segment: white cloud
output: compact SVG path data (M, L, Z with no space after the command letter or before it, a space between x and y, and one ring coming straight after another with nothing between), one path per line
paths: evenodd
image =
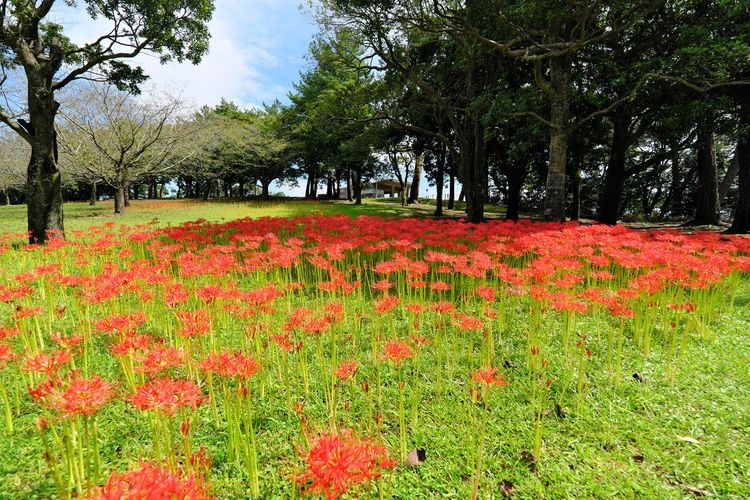
M243 107L256 106L277 98L283 99L292 86L304 64L303 57L315 28L305 14L299 11L298 0L217 0L214 16L209 25L211 34L210 49L199 65L169 63L163 66L155 55L140 55L136 60L151 78L144 90L152 88L173 93L180 92L186 101L196 106L217 104L221 98L231 100ZM109 27L103 20L92 21L81 7L74 9L64 7L55 13L56 20L65 27L66 33L74 42L83 43L93 40Z

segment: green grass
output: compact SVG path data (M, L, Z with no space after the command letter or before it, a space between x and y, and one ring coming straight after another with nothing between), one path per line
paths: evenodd
M480 498L501 498L501 485L512 485L514 498L683 498L701 494L725 498L750 498L750 281L745 273L735 291L734 305L723 304L704 336L692 331L675 380L665 377L666 344L655 334L652 354L644 359L628 332L624 348L623 381L618 387L608 381L605 355L609 322L599 317L580 317L576 335L586 334L593 353L587 375L591 378L580 408L568 396L559 415L552 403L546 404L541 460L535 473L520 456L531 448L530 431L533 421L527 358L528 303L509 296L495 304L507 312L507 323L498 334L495 364L511 384L492 393ZM477 409L469 400L470 368L476 364L475 354L453 358L443 375L446 393L437 396L433 374L437 361L434 344L425 349L421 358L419 426L409 429L409 447L425 448L428 460L418 468L399 467L386 473L385 492L388 498L467 498L471 486L473 440L469 423ZM346 203L284 200L276 202L135 201L124 216L111 215L111 204L66 204L66 225L70 231L108 222L139 224L155 220L163 226L201 218L216 221L247 217L307 215L311 213L402 216L414 214L414 208L403 209L391 200L368 200L361 208ZM286 498L291 492L289 479L301 465L296 458L300 432L297 418L286 413L282 384L274 372L269 378L269 392L255 403L262 498ZM0 498L55 498L56 490L42 458L44 452L35 428L38 408L25 398L12 435L7 435L0 420ZM142 414L120 400L104 408L99 416L107 470L128 468L134 458L150 454L152 440ZM196 414L194 442L204 444L214 460L210 478L220 499L248 497L248 477L244 469L226 458L226 429L215 423L206 404ZM372 304L341 296L350 311L340 332L359 340L354 349L350 339L341 344L341 357L356 352L368 360L370 337L392 328L402 335L410 323L400 314L389 315L383 324L372 312ZM398 455L398 433L395 405L398 395L393 379L393 367L383 367L383 436L392 455ZM559 347L560 317L550 313L539 330L549 337L550 374L556 391L560 373L553 370L563 364ZM30 269L48 257L42 250L1 254L5 278ZM72 330L90 320L73 306L79 294L62 286L55 297L69 306L65 320L49 319ZM327 416L318 372L312 374L312 391L306 402L306 415L321 424ZM106 261L124 265L114 252L79 262L63 251L67 273L79 268L98 273ZM125 296L104 306L92 306L95 317L142 308L139 297ZM0 207L0 232L23 230L24 207ZM245 340L245 325L223 318L220 334L236 346ZM288 299L298 305L319 310L327 299L314 292L314 278L310 291ZM108 379L117 379L119 368L99 345L98 360L110 363L101 367ZM241 289L254 289L274 276L239 276ZM156 332L174 319L171 314L149 320L148 332ZM281 331L287 314L267 314L271 332ZM363 415L366 398L358 388L352 403L352 413ZM357 379L375 381L374 365L363 365ZM0 304L0 325L11 321L12 309ZM464 342L464 336L448 321L444 331ZM195 277L192 285L206 284L204 277ZM644 383L631 377L634 372L644 376ZM285 299L277 306L290 308ZM457 305L466 298L456 296ZM473 342L481 345L481 334Z
M284 199L267 201L257 200L167 200L133 200L123 215L115 215L113 201L104 201L91 206L86 202L71 202L64 205L65 230L84 230L90 226L113 222L117 224L134 225L156 221L159 226L177 225L183 222L204 219L211 222L221 222L247 217L255 218L267 216L272 217L286 217L301 216L317 213L326 215L335 214L343 214L355 217L359 215L396 216L430 216L435 206L424 200L422 204L404 208L400 206L400 199L389 199L365 199L360 206L343 201ZM12 205L0 207L0 233L17 233L26 231L26 205ZM460 210L450 211L450 215L462 215Z

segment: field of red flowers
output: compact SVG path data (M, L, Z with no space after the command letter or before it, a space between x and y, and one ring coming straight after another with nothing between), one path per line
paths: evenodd
M700 346L714 342L718 326L740 306L733 303L750 270L750 239L709 233L649 232L594 225L490 222L479 226L451 221L314 216L297 218L246 219L218 225L198 221L171 228L99 226L42 247L30 247L8 236L0 244L0 460L0 488L12 497L121 498L150 492L148 498L201 498L369 495L409 498L443 496L473 497L635 494L667 496L699 492L743 495L742 481L710 485L710 472L645 458L634 429L649 426L654 443L669 433L668 455L675 439L704 453L674 452L700 461L709 452L687 427L664 428L654 409L684 388L685 370L699 372ZM726 442L746 442L746 423L719 429ZM731 477L748 464L724 449L733 462L721 473ZM560 477L568 474L578 484L561 489Z

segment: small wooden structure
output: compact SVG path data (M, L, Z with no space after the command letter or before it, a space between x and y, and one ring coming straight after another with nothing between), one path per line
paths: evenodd
M402 192L401 185L397 179L390 179L388 180L381 180L368 184L362 191L362 197L369 198L382 198L388 195L388 197L402 197ZM407 192L410 188L410 184L404 185Z

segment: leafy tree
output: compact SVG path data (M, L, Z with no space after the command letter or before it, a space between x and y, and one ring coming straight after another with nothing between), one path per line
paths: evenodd
M63 232L61 178L57 163L55 121L59 105L54 94L74 81L84 78L109 81L124 89L136 90L146 77L142 69L125 62L144 52L155 52L164 61L174 58L179 61L187 60L197 63L208 48L209 35L207 25L213 10L213 0L85 0L86 12L101 23L109 23L100 36L88 43L75 44L64 35L64 27L48 20L54 6L62 3L55 0L1 0L0 5L0 64L3 70L20 69L25 77L29 120L15 119L4 109L0 109L0 120L22 137L32 146L27 175L28 226L31 242L44 243L48 230ZM64 5L75 6L72 0L64 0Z
M118 91L114 86L94 86L78 94L62 114L62 124L61 131L64 155L69 156L68 163L87 172L89 179L101 179L115 189L114 212L119 214L124 212L128 187L139 179L166 173L195 154L195 148L189 148L194 130L186 121L179 119L182 103L177 98L159 97L150 102L138 101L130 93Z

